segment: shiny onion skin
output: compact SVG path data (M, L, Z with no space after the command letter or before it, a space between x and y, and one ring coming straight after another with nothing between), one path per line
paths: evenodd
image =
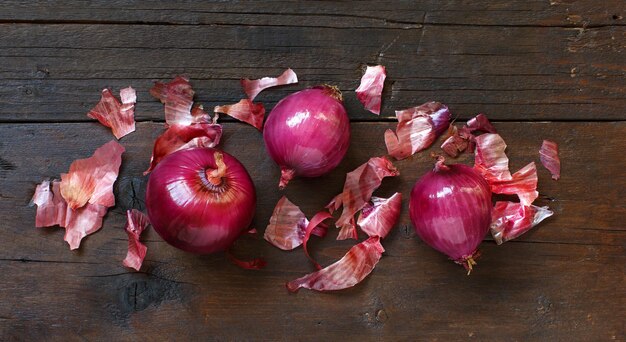
M236 159L228 154L211 148L196 148L178 151L164 158L151 173L146 190L146 207L151 224L160 236L171 245L188 252L204 254L227 250L237 238L249 228L255 212L256 196L254 185L243 165Z
M281 178L279 187L283 189L294 176L309 177L317 177L328 173L338 165L345 155L349 146L350 134L350 125L348 116L342 102L342 96L337 88L329 86L318 86L294 93L282 99L272 110L265 124L263 133L266 149L271 157L281 168Z
M412 190L409 207L410 218L419 237L431 247L449 256L451 260L464 266L469 272L475 264L474 259L478 257L478 252L477 248L489 230L492 208L490 187L486 180L471 167L459 164L445 165L441 156L434 169L418 180Z

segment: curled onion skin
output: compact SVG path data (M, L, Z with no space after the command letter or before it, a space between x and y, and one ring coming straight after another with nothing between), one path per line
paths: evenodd
M255 212L256 196L254 185L244 166L236 159L228 154L211 148L195 148L175 152L161 161L153 171L149 179L146 192L146 206L149 219L156 232L168 243L182 250L199 254L207 254L228 249L237 238L248 230Z
M272 110L265 124L263 134L266 148L270 156L281 168L281 178L279 187L283 189L294 176L308 177L316 177L324 175L333 170L341 161L348 150L350 137L350 125L348 116L342 102L341 94L336 88L329 86L319 86L294 93L282 99Z
M491 218L491 193L489 185L485 179L472 168L462 164L445 165L440 158L434 169L418 180L412 190L409 207L410 218L419 237L431 247L449 256L449 258L471 270L477 252L477 248L489 230Z

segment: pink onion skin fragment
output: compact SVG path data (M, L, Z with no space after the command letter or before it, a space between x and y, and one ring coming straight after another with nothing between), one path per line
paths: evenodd
M300 288L304 288L319 291L331 291L340 290L352 287L359 283L369 275L381 258L384 249L380 243L380 237L372 237L352 247L342 259L327 267L287 283L286 286L290 292L297 292Z
M395 133L391 130L387 130L384 135L385 141L389 155L398 160L404 159L431 146L438 136L445 132L449 128L451 115L448 107L438 102L428 102L419 106L396 111L396 115L398 122Z
M329 213L333 214L335 211L342 207L343 203L342 204L343 197L343 193L341 193L337 195L324 207L328 209Z
M492 211L492 222L490 226L491 233L498 246L502 243L516 238L523 234L538 224L545 219L553 215L553 212L547 207L529 206L525 206L519 203L504 201L498 201L495 205Z
M148 227L149 223L148 217L144 214L136 209L127 210L127 222L125 227L128 237L128 249L126 257L123 261L123 265L127 267L132 268L139 272L147 251L147 247L139 241L140 236L144 230Z
M546 169L550 171L553 180L558 180L560 177L560 171L561 167L560 163L560 159L558 155L558 143L548 140L543 140L541 148L539 152L540 156L540 160L542 164Z
M417 117L431 117L436 136L443 134L449 127L451 118L451 114L447 106L439 102L431 101L432 102L427 102L419 106L409 108L395 111L396 117L399 122L408 121Z
M214 112L226 114L240 121L245 122L255 127L257 130L262 131L264 117L265 115L265 109L262 103L254 103L248 99L241 99L237 104L217 106L214 108Z
M284 195L277 203L264 234L264 239L279 249L286 250L292 250L301 245L305 239L306 229L309 223L304 213L294 204ZM324 229L313 229L312 234L322 237L327 233Z
M37 185L35 193L32 199L31 203L37 205L35 224L36 227L47 227L57 225L64 225L66 212L67 212L67 205L66 203L60 194L60 190L59 188L60 182L56 181L51 182L45 179L41 184ZM51 189L51 184L54 187Z
M429 117L418 117L407 121L399 122L395 133L389 129L384 133L385 143L389 154L397 160L403 160L416 153L430 147L436 138L433 122Z
M296 73L292 69L288 68L279 76L275 78L271 77L266 77L259 79L254 80L246 79L242 79L241 84L250 101L254 100L254 99L259 93L265 89L272 87L278 86L298 83L298 79Z
M102 219L106 213L107 207L101 205L88 203L84 206L76 210L72 210L67 204L61 195L60 186L61 182L57 181L44 181L38 185L32 202L37 205L36 222L36 227L45 227L57 225L66 229L64 240L70 245L71 250L79 248L82 238L100 229L102 225Z
M477 131L481 131L491 133L497 133L495 127L493 126L485 115L481 113L472 119L468 120L467 125L468 129L472 132Z
M222 134L222 126L214 123L196 123L188 125L171 125L164 133L159 136L155 142L151 159L151 163L149 169L144 172L145 175L151 172L161 160L170 154L183 149L198 147L204 147L213 148L219 144Z
M530 205L538 196L536 189L538 180L536 166L533 161L512 175L509 170L509 160L505 153L506 145L503 139L497 134L486 133L476 137L475 164L474 169L478 171L489 183L492 192L499 194L517 194L523 205Z
M331 214L325 211L320 211L313 216L311 220L306 227L305 231L305 235L303 239L303 248L306 256L313 264L318 270L322 268L321 267L314 258L312 258L308 250L308 242L312 234L316 235L323 238L325 235L327 230L327 226L321 222L325 221L324 220L332 218Z
M511 180L512 176L509 170L509 160L505 153L506 144L500 135L488 133L476 137L475 140L476 144L475 155L475 164L474 168L490 182L492 181Z
M354 217L355 214L365 206L372 196L372 193L381 185L383 178L388 177L398 176L399 172L390 161L383 157L372 157L368 161L346 175L346 179L342 193L332 200L327 207L335 207L340 202L343 207L342 213L336 224L336 228L342 228L337 239L340 240L351 238L357 239L356 223ZM341 197L339 202L339 196Z
M71 250L78 249L83 238L98 231L102 226L102 222L103 218L107 212L108 208L101 205L88 203L83 207L76 210L72 210L68 208L67 214L65 220L65 225L66 231L64 239L69 245Z
M165 106L165 114L166 126L177 124L178 125L188 125L193 123L208 122L207 116L201 115L203 112L196 111L192 115L193 97L195 93L190 84L188 79L182 76L178 76L168 83L157 82L150 90L150 94L161 101Z
M511 180L493 180L489 181L492 193L518 195L520 202L524 205L528 206L538 197L537 186L538 182L536 164L532 162L527 165L512 175Z
M441 148L446 154L452 157L457 157L461 153L469 149L473 152L474 146L474 137L466 126L459 129L456 127L451 125L451 135L442 143Z
M402 197L401 193L396 193L389 198L372 197L371 202L367 203L360 213L357 223L361 230L371 237L378 236L383 239L388 235L391 230L396 224L400 216L402 205Z
M365 109L377 115L380 115L381 105L381 97L385 79L386 77L386 70L384 66L380 65L368 66L363 76L362 76L360 85L356 90L356 95L360 102L364 105Z
M132 87L128 87L121 90L120 94L122 102L118 101L113 95L109 89L103 89L100 101L86 116L97 120L103 125L111 128L114 136L119 139L135 130L134 109L136 101L136 92Z
M115 139L98 148L90 158L76 160L70 166L69 173L61 175L61 182L60 189L63 197L70 207L75 210L83 206L88 203L110 207L115 204L115 200L113 192L113 185L117 178L121 161L121 156L125 149Z

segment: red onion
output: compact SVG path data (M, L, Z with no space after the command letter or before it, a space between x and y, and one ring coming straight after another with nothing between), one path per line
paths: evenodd
M463 265L469 272L475 264L474 260L478 255L477 248L489 230L491 219L491 193L489 185L485 179L471 167L459 164L445 165L441 156L434 169L418 180L412 190L409 207L410 216L419 237L430 246L447 255L457 263Z
M151 224L160 236L170 244L185 251L202 254L226 250L249 226L255 213L256 199L254 184L244 167L238 160L226 153L210 148L195 148L178 151L168 156L160 162L151 174L148 182L146 194L146 207Z
M342 95L336 87L326 86L319 86L291 94L277 103L266 121L263 135L267 151L271 157L281 168L280 189L284 188L294 176L311 177L316 177L326 174L332 170L340 163L347 151L349 145L350 131L349 120L342 102Z

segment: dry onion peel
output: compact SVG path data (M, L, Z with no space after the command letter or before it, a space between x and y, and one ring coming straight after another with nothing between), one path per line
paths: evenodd
M178 76L168 83L157 82L150 90L150 94L161 101L165 107L165 115L166 125L171 125L175 124L184 125L201 122L208 122L207 113L194 111L192 116L193 97L195 93L190 84L188 79L182 76Z
M277 203L265 231L264 235L264 239L279 249L286 250L291 250L303 244L309 222L303 212L284 195ZM312 230L312 234L317 236L324 237L326 233L326 229L317 225Z
M226 114L240 121L245 122L253 126L260 131L262 131L265 114L265 109L262 103L253 103L252 100L246 99L241 99L237 104L217 106L214 108L214 112Z
M404 110L396 111L396 116L399 122L394 133L390 128L384 133L385 142L389 154L398 160L404 159L431 146L437 137L448 129L451 115L447 106L437 102L428 102L422 105Z
M120 90L121 102L113 95L109 89L104 89L99 102L87 115L91 118L98 120L103 126L110 127L114 136L119 139L135 130L134 109L136 101L136 92L131 86Z
M549 140L544 140L541 147L539 152L540 156L540 160L542 164L546 169L550 171L553 180L558 180L560 177L560 168L561 170L560 160L558 154L558 147L557 143Z
M265 89L272 87L291 84L298 83L297 75L292 69L288 68L279 76L275 78L273 77L266 77L259 79L254 80L246 79L241 79L241 84L250 101L254 100L254 99L259 93Z
M300 288L304 288L319 291L329 291L340 290L352 287L360 282L369 275L381 258L384 249L380 243L380 237L372 237L352 247L343 258L325 268L319 270L289 282L285 285L290 292L297 292Z
M496 133L496 130L485 115L481 113L472 119L468 120L467 124L459 128L451 125L449 130L448 137L441 146L442 150L451 157L457 157L462 152L467 151L473 153L475 148L475 136L471 133L481 132Z
M514 239L523 234L547 218L555 214L547 207L540 207L532 205L528 206L519 203L503 201L497 202L492 210L492 221L490 226L491 234L498 245L510 240Z
M127 221L125 228L128 236L128 249L126 257L123 261L123 265L127 267L132 268L139 272L147 251L147 247L139 241L140 236L144 230L148 227L149 221L146 215L135 209L126 211Z
M305 230L305 235L303 239L303 248L306 256L314 265L317 269L321 269L321 267L310 255L308 251L308 242L315 229L321 226L323 221L332 217L329 212L324 211L316 213L308 224ZM324 234L327 232L324 230ZM321 237L325 237L323 236L317 235Z
M61 194L70 207L75 210L83 206L88 203L102 205L108 207L115 205L115 200L113 190L113 185L118 175L121 162L121 156L125 149L115 139L97 148L92 157L76 160L70 166L69 173L60 175L62 180L60 186Z
M37 205L35 227L47 227L57 225L66 229L64 240L69 244L71 250L79 248L82 238L100 229L102 225L102 219L107 211L107 207L101 205L88 203L81 208L74 210L69 207L61 195L60 186L60 181L44 181L37 186L32 202Z
M365 206L372 196L372 193L381 185L383 178L396 176L400 174L390 161L383 157L373 157L356 169L347 174L342 193L338 195L326 206L331 213L342 205L343 209L342 213L336 224L337 228L342 228L337 239L341 240L350 238L357 239L357 233L355 223L354 215Z
M384 83L386 76L386 71L384 66L380 65L374 66L367 66L366 70L361 79L360 86L355 90L358 100L364 105L365 109L377 115L380 115L381 105L381 97Z
M538 197L537 186L537 171L534 161L527 165L512 175L509 170L509 160L505 153L506 145L503 139L497 134L487 133L476 137L475 164L474 168L489 182L492 192L500 194L517 194L522 204L529 205Z
M180 150L198 147L204 147L211 148L215 147L219 144L222 134L222 126L215 123L196 123L188 125L181 125L175 124L168 127L166 131L159 136L155 142L152 155L149 169L144 172L144 175L150 173L157 165L161 160L170 154Z
M366 203L361 212L357 221L357 224L361 230L371 237L378 236L384 239L395 225L399 218L402 205L402 197L401 193L396 193L389 198L372 197L370 202Z

